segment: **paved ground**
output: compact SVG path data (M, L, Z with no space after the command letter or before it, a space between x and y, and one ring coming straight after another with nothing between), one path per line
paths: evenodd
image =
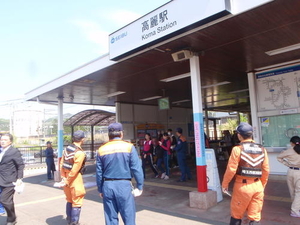
M144 191L142 196L136 198L137 212L137 218L136 220L138 225L196 225L227 225L230 217L229 204L230 206L230 197L224 195L224 200L208 210L201 210L189 207L189 192L196 190L196 181L194 180L184 183L176 183L179 173L178 169L172 169L171 180L164 180L151 178L151 171L147 175ZM18 224L23 225L65 225L65 199L62 190L53 187L54 181L46 181L45 165L36 165L34 166L27 166L25 173L25 179L26 185L24 193L15 195L16 210L18 218ZM290 217L290 200L287 186L284 178L276 176L272 176L266 188L266 196L262 216L262 225L296 225L300 224L300 219ZM95 165L91 164L88 167L88 172L84 177L87 193L84 203L80 220L82 225L95 225L104 224L103 208L102 201L98 195L95 185ZM222 178L222 176L226 163L221 161L219 164L219 172ZM0 225L5 224L6 216L0 216ZM242 224L248 224L246 217ZM119 224L123 224L121 220Z

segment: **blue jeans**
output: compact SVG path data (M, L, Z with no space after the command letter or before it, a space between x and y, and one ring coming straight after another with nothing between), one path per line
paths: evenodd
M169 160L170 156L166 153L168 152L164 152L164 163L166 170L166 174L168 177L170 172L169 169Z
M5 213L5 210L2 204L0 202L0 214ZM1 186L0 189L0 195L2 191L2 190Z
M160 169L161 173L163 173L165 172L165 170L162 165L163 161L163 158L158 158L157 161L157 167L159 171Z
M181 172L181 176L180 180L185 181L186 179L186 175L188 179L191 179L191 174L190 169L187 164L186 159L185 153L179 153L178 155L177 153L178 164Z

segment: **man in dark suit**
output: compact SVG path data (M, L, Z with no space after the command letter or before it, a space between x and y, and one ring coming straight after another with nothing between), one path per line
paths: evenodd
M14 187L22 184L23 173L24 167L24 163L20 152L16 148L12 147L13 137L11 134L3 134L1 138L1 144L2 150L0 154L0 187L2 191L0 198L0 201L4 207L7 213L7 225L12 225L16 224L16 217L14 203L13 199L15 191ZM15 184L14 186L13 181Z

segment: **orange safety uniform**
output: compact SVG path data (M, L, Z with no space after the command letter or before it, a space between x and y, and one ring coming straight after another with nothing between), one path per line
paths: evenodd
M85 162L86 156L82 148L75 143L72 145L67 147L64 151L60 166L61 177L65 179L66 186L64 186L64 194L65 192L67 202L72 203L72 207L82 207L83 199L86 193L81 172Z
M241 142L240 145L234 147L230 156L222 184L222 188L228 189L228 186L231 180L235 177L235 181L233 191L231 203L231 216L236 219L242 219L246 210L248 213L248 219L251 221L260 221L261 217L261 212L263 204L264 189L268 180L269 170L269 163L266 149L260 145L255 143L252 139L246 139Z

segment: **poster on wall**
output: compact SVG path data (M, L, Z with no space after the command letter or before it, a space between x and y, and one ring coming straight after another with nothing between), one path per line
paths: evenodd
M299 107L300 89L300 65L297 65L278 69L259 73L256 74L257 90L258 111L277 110L295 108Z

